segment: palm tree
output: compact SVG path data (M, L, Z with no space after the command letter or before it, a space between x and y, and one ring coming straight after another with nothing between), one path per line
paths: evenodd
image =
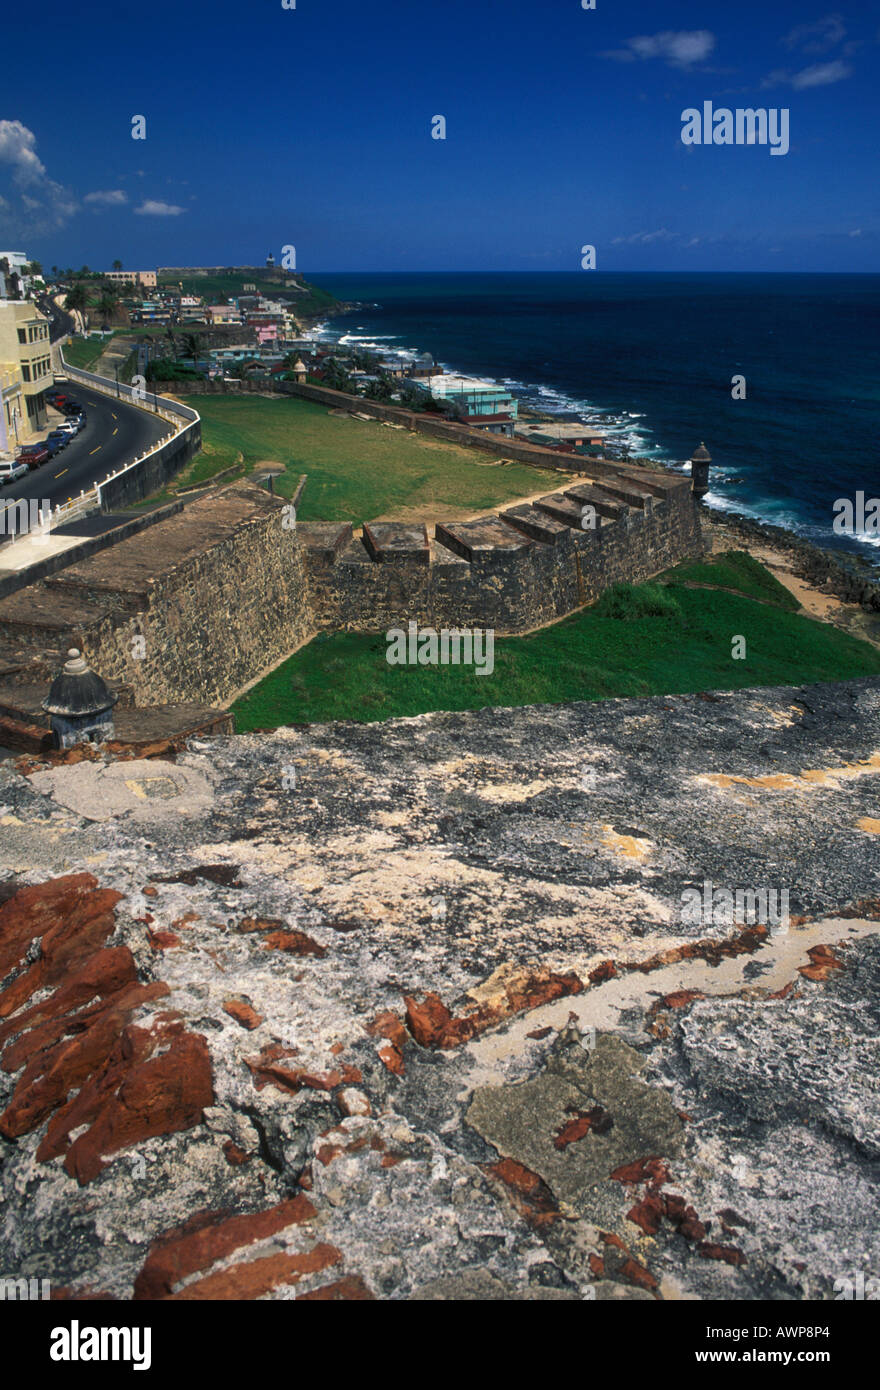
M109 321L117 310L119 302L118 294L113 289L108 287L102 290L101 296L98 305L98 310L102 319L105 329Z
M115 259L112 263L112 270L118 272L123 271L123 264L121 260Z
M253 359L247 359L232 367L228 374L239 377L239 379L244 380L248 378L251 370L260 364Z
M204 341L201 335L193 333L188 333L183 336L184 350L186 356L192 359L194 372L198 370L198 359L204 347Z
M84 331L86 320L86 313L89 303L88 295L84 285L80 283L75 283L68 292L65 299L65 309L69 312L79 316L81 326L79 331Z

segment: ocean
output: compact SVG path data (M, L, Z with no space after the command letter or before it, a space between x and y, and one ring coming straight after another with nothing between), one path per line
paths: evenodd
M880 537L839 535L832 530L836 499L879 496L878 433L880 426L880 274L634 274L588 271L571 273L324 273L310 277L340 298L363 306L327 323L328 335L368 345L429 351L445 368L503 382L528 406L607 429L615 449L681 466L702 440L713 457L708 504L783 526L820 545L848 550L880 566ZM732 377L745 376L745 399L733 399Z

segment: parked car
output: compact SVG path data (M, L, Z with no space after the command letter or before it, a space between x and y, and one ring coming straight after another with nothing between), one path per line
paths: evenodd
M68 416L83 414L83 408L80 403L72 401L65 401L59 408L62 413Z
M54 433L65 433L69 438L73 438L79 431L78 425L73 421L67 421L57 426Z
M49 435L44 442L44 446L51 458L61 451L68 441L65 436L60 436Z
M50 455L44 444L36 444L23 447L19 452L17 461L26 463L29 469L34 469L40 466L49 460Z
M0 486L13 482L26 475L28 471L28 465L17 460L8 462L0 461Z
M47 447L50 442L55 443L61 449L66 448L72 437L71 431L59 429L51 431L47 438Z

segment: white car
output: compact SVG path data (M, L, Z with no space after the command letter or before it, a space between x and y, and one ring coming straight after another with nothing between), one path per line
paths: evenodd
M71 437L75 436L79 431L82 426L69 420L52 427L54 432L63 433L67 434Z
M11 483L26 475L29 471L28 465L24 463L0 461L0 485Z

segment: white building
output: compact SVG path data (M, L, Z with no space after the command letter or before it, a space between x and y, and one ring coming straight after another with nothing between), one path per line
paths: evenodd
M5 259L8 264L9 271L7 276L0 267L0 298L6 299L11 292L10 280L12 275L17 275L21 282L21 291L24 295L29 290L31 283L31 278L26 272L30 262L25 252L0 251L0 263Z
M4 251L0 250L0 260L6 259L8 261L10 272L24 275L27 267L30 264L29 259L25 253L12 251Z
M416 382L436 399L448 400L459 406L468 418L486 416L506 415L515 420L517 416L517 400L508 389L495 383L472 377L449 374L436 374Z

